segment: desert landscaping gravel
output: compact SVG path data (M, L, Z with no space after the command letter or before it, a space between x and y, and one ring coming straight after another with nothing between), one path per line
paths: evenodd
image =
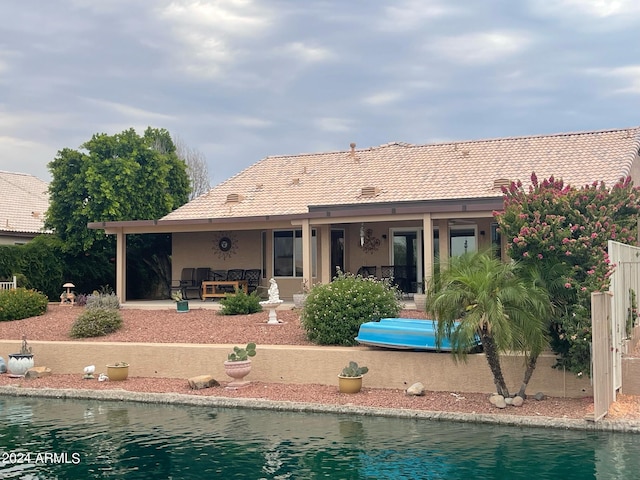
M314 405L359 407L407 411L456 413L463 415L489 415L499 418L510 417L549 418L561 420L582 420L593 408L593 398L547 398L539 401L529 398L522 407L496 408L490 404L486 393L428 392L423 396L408 396L401 390L363 388L361 393L353 395L339 393L336 386L316 385L267 384L255 381L245 388L238 390L224 389L225 380L221 380L222 386L201 390L191 390L185 378L149 378L131 377L125 382L100 382L83 380L81 375L53 375L48 377L28 380L11 378L7 375L0 375L0 393L10 393L16 387L23 389L54 389L78 391L148 393L227 399L255 399L260 401L291 402ZM75 340L82 342L116 341L120 342L242 344L250 340L262 345L310 345L300 324L297 310L278 310L278 318L286 323L275 328L266 325L268 312L239 316L222 316L213 310L193 308L188 314L178 313L173 309L151 310L126 308L121 310L125 326L119 331L103 337ZM25 334L29 340L70 341L69 332L74 321L82 311L82 307L71 307L52 304L43 316L0 323L0 339L19 341ZM640 424L640 397L619 394L606 419ZM425 318L423 313L413 310L403 310L399 316L410 318Z

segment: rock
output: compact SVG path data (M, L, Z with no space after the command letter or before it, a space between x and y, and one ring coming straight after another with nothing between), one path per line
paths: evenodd
M502 395L494 394L489 398L490 403L500 409L506 408L507 404L504 397Z
M5 361L3 357L0 357L0 374L8 372L7 371L7 367Z
M52 370L48 367L42 366L32 367L25 373L25 379L30 379L41 378L49 376L52 374Z
M545 399L546 399L546 395L541 392L537 392L533 397L533 399L538 400L536 401L541 401Z
M199 390L201 389L219 386L219 382L214 379L211 375L202 375L194 377L188 379L188 382L191 389Z
M424 396L425 394L425 388L423 384L419 382L412 384L408 389L407 387L406 393L407 395L418 396Z
M511 397L506 397L508 398L504 398L504 400L507 406L508 405L512 405L514 399Z
M512 402L511 404L515 407L522 407L523 403L524 405L524 400L523 398L519 396L515 396L514 398L513 396Z

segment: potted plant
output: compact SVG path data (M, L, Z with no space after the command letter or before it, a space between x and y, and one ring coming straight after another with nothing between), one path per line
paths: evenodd
M8 354L8 363L7 368L10 375L17 376L24 376L27 371L34 366L32 347L27 343L26 335L22 335L22 340L21 349L19 353Z
M309 292L309 286L306 278L301 281L301 291L297 293L293 294L293 300L295 308L303 308L307 297Z
M348 365L344 368L338 377L339 381L339 391L343 393L358 393L361 389L363 375L368 372L368 368L365 366L360 367L356 362L350 361Z
M107 364L107 375L110 381L122 381L127 379L129 371L129 363L125 362L117 362L116 364Z
M178 290L172 294L172 298L176 303L176 308L177 312L183 313L189 311L189 305L188 300L183 299L182 291Z
M224 363L225 374L235 379L227 385L227 388L235 389L247 386L250 382L244 380L244 377L250 373L251 369L251 360L248 358L256 356L256 344L252 342L249 343L243 348L235 346Z

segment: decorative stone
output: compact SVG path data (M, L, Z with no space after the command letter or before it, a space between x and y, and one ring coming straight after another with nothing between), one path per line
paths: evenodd
M490 403L496 407L501 409L506 408L507 404L506 405L505 399L502 395L494 394L489 398Z
M524 400L523 398L519 396L515 396L512 400L512 405L515 407L522 407L523 403L524 405Z
M538 401L542 401L542 400L546 399L546 395L545 394L541 392L537 392L533 397L534 399Z
M513 398L511 397L507 397L505 398L504 399L504 400L507 406L508 405L512 405L513 403Z
M218 381L214 379L211 375L202 375L194 377L188 379L188 382L191 389L198 390L207 388L216 387L220 385Z
M423 384L419 382L412 384L408 389L407 387L406 393L407 395L418 396L424 396L425 394L425 388Z
M52 374L51 368L43 366L36 367L31 367L24 375L26 379L30 379L41 378L49 376Z
M0 374L8 372L7 371L7 367L5 361L3 357L0 357Z

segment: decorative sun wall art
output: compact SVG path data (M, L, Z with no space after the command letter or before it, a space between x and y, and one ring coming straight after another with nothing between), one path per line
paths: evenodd
M217 232L214 236L212 249L217 257L224 260L236 254L238 249L237 238L236 236L229 232Z

